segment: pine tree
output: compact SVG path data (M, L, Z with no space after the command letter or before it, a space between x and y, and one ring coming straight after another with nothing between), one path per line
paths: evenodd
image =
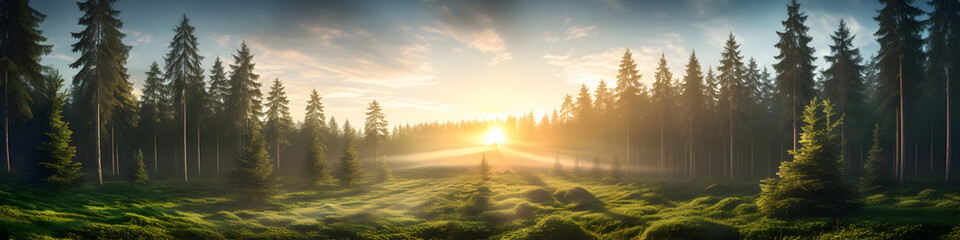
M264 138L260 132L260 123L253 119L249 119L243 128L246 141L241 154L236 158L236 165L237 169L232 173L231 178L236 196L236 201L242 204L255 206L259 206L268 202L275 193L278 178L273 175L273 167L270 162Z
M43 35L43 31L39 29L46 16L29 6L29 0L1 0L0 5L0 43L0 71L3 75L0 93L3 109L4 149L7 174L11 173L9 138L9 126L10 116L14 114L18 116L20 120L30 120L33 114L29 106L33 101L27 91L34 79L41 79L43 67L40 62L42 56L50 53L53 46L40 44L48 40Z
M205 95L205 87L203 81L203 70L200 65L204 57L198 55L197 38L193 35L194 27L189 25L189 19L183 14L181 21L174 29L175 34L169 45L170 50L165 57L165 75L169 81L170 94L172 94L172 104L174 111L174 119L177 123L181 123L184 181L188 181L187 152L187 133L188 111L193 115L197 115L204 111L202 102ZM193 121L199 131L199 116L192 116L198 121Z
M81 171L81 163L74 161L74 157L76 152L76 147L70 145L72 140L72 132L69 128L67 122L62 121L62 116L66 95L60 92L59 90L63 84L61 79L53 90L54 94L53 98L49 100L52 105L44 141L39 148L43 153L44 160L40 164L45 168L44 181L60 187L66 187L78 183L82 175Z
M777 86L781 94L780 108L791 113L780 115L789 119L792 126L792 135L793 149L797 150L798 118L800 104L807 102L814 96L814 71L816 67L812 64L815 60L813 48L809 46L812 39L808 34L809 27L804 24L808 16L800 10L800 5L796 0L792 0L787 7L788 18L782 22L785 31L777 33L780 39L776 46L780 53L775 58L779 61L773 65L777 75Z
M863 115L860 111L864 108L864 85L861 76L863 71L862 60L858 48L853 47L853 37L842 18L838 29L832 36L833 43L830 47L832 55L824 57L831 66L823 73L825 80L824 85L826 98L831 99L839 103L839 113L847 119L841 127L841 141L843 145L842 151L845 157L847 152L846 145L848 141L848 136L859 136L860 134L855 127L863 125ZM847 130L849 125L854 129Z
M490 170L491 172L490 166L484 155L483 154L479 168L479 173L482 180L489 180L490 178Z
M863 174L859 179L859 187L860 191L865 193L874 191L882 186L889 180L888 171L886 167L886 160L884 151L880 146L881 133L879 125L876 125L873 131L873 144L869 151L869 155L864 164L864 170Z
M228 94L230 94L229 83L223 65L221 58L217 57L211 70L210 71L210 85L208 90L209 96L209 104L214 113L211 119L216 122L210 125L215 126L216 144L216 172L220 174L220 145L220 140L223 130L220 123L228 121L228 115L229 107L226 103Z
M833 215L843 210L853 196L844 178L840 164L843 160L840 148L840 144L836 130L842 123L842 117L837 119L831 102L827 100L821 101L816 98L804 109L803 120L805 124L802 128L801 141L801 147L796 151L789 151L794 160L782 163L777 174L779 178L765 179L761 185L762 192L758 202L760 209L771 216L781 218Z
M135 183L145 183L149 181L149 178L144 161L144 158L141 150L137 149L133 154L131 171L130 180Z
M357 158L357 154L352 141L348 141L341 156L339 168L336 175L339 181L341 186L351 187L359 183L362 173L362 169L361 162Z
M274 149L276 160L276 166L279 170L281 166L281 159L280 152L282 148L289 144L289 138L287 137L292 130L293 126L293 121L290 115L288 104L289 104L284 87L279 79L275 79L268 95L266 104L268 109L266 113L267 120L266 125L266 135L270 140L274 141Z
M877 77L879 95L883 97L878 111L887 126L891 126L890 120L895 119L894 127L896 131L896 154L897 176L902 186L904 179L905 133L907 132L905 128L905 119L916 117L918 113L906 108L915 105L921 91L918 87L924 78L922 65L925 57L922 51L923 42L921 36L925 24L916 18L924 12L911 4L913 0L881 0L883 7L875 19L879 24L879 28L875 35L880 46Z
M94 138L93 147L97 165L98 183L102 186L101 143L100 139L102 126L101 119L111 119L114 109L122 101L115 96L125 90L128 76L125 64L131 47L123 44L122 40L126 35L119 30L123 28L123 22L118 19L119 11L112 6L117 0L88 0L77 4L83 14L80 18L78 24L83 25L84 29L80 32L71 35L78 40L73 46L72 52L80 52L80 57L69 66L80 69L73 79L73 95L75 108L86 119L91 120L84 125L92 125L96 132L88 133Z
M326 159L325 148L322 134L320 134L319 129L313 128L309 134L310 141L308 144L305 173L308 183L313 186L318 186L329 179L329 172Z

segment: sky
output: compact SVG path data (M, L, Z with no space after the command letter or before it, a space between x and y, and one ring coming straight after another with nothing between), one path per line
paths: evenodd
M373 99L381 102L390 125L426 122L500 118L532 112L538 116L558 108L565 94L575 94L583 83L592 88L602 79L614 85L618 64L625 49L632 49L644 83L651 82L656 62L662 53L676 79L681 77L690 54L695 51L703 66L717 66L723 43L731 32L741 44L743 56L771 69L778 53L774 46L786 15L787 0L681 0L659 1L593 0L448 0L263 1L245 0L181 0L147 1L119 1L115 6L123 23L124 42L132 47L127 66L138 95L148 67L154 60L161 64L174 34L173 28L185 14L195 29L207 76L216 57L230 64L241 42L247 42L255 55L254 60L265 95L273 79L280 79L286 87L293 117L300 122L311 90L317 90L323 98L327 116L335 116L340 123L348 118L354 126L362 124L365 108ZM835 30L843 18L856 36L854 43L866 58L875 55L879 47L873 35L878 25L873 19L881 4L871 0L809 0L800 2L806 15L819 70L826 69L822 56L829 54L830 36ZM54 66L69 81L77 71L67 66L79 57L69 46L77 41L69 34L83 29L77 23L80 13L74 1L50 0L33 0L30 5L48 16L40 27L55 50L43 59L43 64ZM916 3L926 9L925 0Z

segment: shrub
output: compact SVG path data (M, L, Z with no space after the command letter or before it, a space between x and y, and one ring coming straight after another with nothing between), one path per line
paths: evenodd
M551 194L547 191L541 188L535 188L537 189L532 189L524 192L522 195L523 198L531 202L537 203L541 203L553 201Z

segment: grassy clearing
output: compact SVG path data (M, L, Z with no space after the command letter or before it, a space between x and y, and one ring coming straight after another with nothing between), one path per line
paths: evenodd
M960 194L954 189L899 189L860 197L861 207L842 218L817 218L798 220L774 220L758 214L755 199L759 190L755 182L746 181L728 184L713 180L690 182L663 182L648 180L617 184L590 178L560 177L523 171L495 173L489 181L481 181L468 169L446 169L440 174L427 170L398 172L395 181L353 189L334 187L306 190L297 183L286 183L272 205L261 209L244 209L231 204L225 184L217 180L201 179L186 185L172 180L140 185L112 181L101 187L85 186L70 192L27 188L0 184L0 238L31 239L298 239L310 238L363 239L761 239L960 239Z

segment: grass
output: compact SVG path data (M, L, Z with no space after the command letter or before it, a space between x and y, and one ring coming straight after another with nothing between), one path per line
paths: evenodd
M102 187L84 186L68 191L29 188L0 183L0 239L371 239L916 239L960 239L960 195L956 189L899 188L867 195L858 199L860 207L841 218L813 218L794 220L771 219L758 213L755 201L759 190L755 181L744 180L731 184L726 181L706 179L692 182L641 180L616 184L602 179L552 176L544 172L519 171L494 173L490 180L481 181L468 169L447 169L443 171L413 170L397 172L395 181L349 189L330 186L309 190L294 182L286 182L271 205L256 209L246 209L231 203L228 186L219 180L201 178L185 184L175 180L163 180L141 185L109 181Z

